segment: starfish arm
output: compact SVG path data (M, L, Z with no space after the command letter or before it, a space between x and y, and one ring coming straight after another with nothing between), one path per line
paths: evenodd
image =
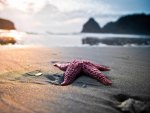
M60 70L65 71L66 71L66 70L70 63L65 63L61 64L59 63L55 63L54 66L59 68Z
M75 79L79 74L81 71L82 67L82 63L78 61L74 60L75 61L71 62L64 74L64 81L60 84L63 85L67 85L73 82L74 79L75 81Z
M101 71L109 71L111 69L107 66L102 65L94 63L93 63L89 61L82 61L85 63L89 65L91 65L95 67Z
M112 84L111 80L107 79L95 66L87 65L88 64L83 64L83 67L82 68L84 73L87 74L92 77L96 79L102 83L102 84L107 85L111 85Z
M93 65L101 71L109 71L110 69L110 67L98 64L95 64Z

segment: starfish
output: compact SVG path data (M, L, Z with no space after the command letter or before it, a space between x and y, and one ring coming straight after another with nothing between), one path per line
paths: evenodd
M61 63L55 63L54 66L58 67L60 70L65 71L64 74L64 81L60 84L63 85L68 85L72 83L75 79L75 78L79 76L81 72L87 75L96 79L102 83L102 84L106 85L110 85L113 83L100 72L103 71L109 71L110 69L109 67L93 63L89 61L83 60L73 60L72 62L60 64Z

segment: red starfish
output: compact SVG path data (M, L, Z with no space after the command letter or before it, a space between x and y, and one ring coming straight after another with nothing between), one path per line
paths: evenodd
M107 85L111 85L112 83L111 81L104 76L101 72L102 71L106 71L110 70L109 67L96 64L89 62L91 61L79 60L75 60L69 63L65 63L63 64L57 63L53 65L57 67L61 70L64 71L65 71L64 76L64 81L60 84L63 85L67 85L73 82L76 77L79 76L80 73L82 72L96 79L102 83L102 84Z

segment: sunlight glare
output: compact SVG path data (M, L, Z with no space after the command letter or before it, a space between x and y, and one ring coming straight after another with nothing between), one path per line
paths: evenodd
M15 30L10 30L9 35L9 36L13 37L18 40L21 40L21 36L22 37L26 34L23 32L19 32Z
M0 30L0 37L11 37L16 39L17 40L21 40L21 36L22 37L27 33L17 31L15 30Z

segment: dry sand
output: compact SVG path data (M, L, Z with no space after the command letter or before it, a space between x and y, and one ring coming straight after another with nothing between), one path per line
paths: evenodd
M150 77L150 48L125 48L121 47L115 48L95 48L97 47L89 48L54 48L32 47L14 48L4 47L0 47L0 112L3 113L67 113L75 113L79 112L84 113L98 113L102 112L109 113L119 113L121 112L113 107L113 103L115 103L118 101L113 96L120 94L127 94L133 96L137 96L143 99L150 99L150 81L149 83ZM52 66L52 61L70 61L75 58L78 59L86 59L91 60L98 63L107 65L111 67L111 71L107 72L104 72L113 82L112 86L105 86L93 79L86 76L82 76L76 80L73 84L66 86L59 86L53 85L49 83L44 84L40 84L33 82L22 82L17 80L16 78L21 77L25 73L36 70L41 70L42 72L55 73L63 73L56 68Z
M50 70L52 71L54 70L50 68L54 68L50 65L50 61L57 59L59 59L58 53L57 53L51 49L47 49L42 47L30 47L27 46L23 47L0 47L0 63L1 61L0 70L0 77L12 76L12 77L17 76L19 76L24 73L27 72L35 70L41 70L46 71ZM13 73L13 76L12 75Z

